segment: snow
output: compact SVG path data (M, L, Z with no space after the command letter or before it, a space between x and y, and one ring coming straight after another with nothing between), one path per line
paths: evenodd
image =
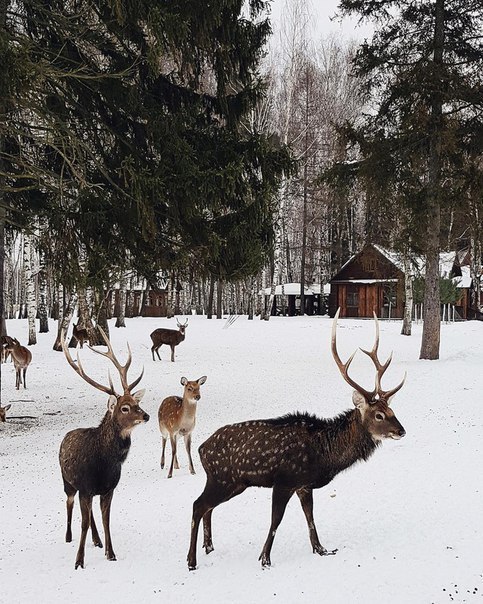
M113 347L123 360L128 340L133 351L132 380L145 365L145 375L139 387L147 388L142 404L152 419L134 430L130 452L112 503L111 530L117 562L107 562L102 551L86 541L85 569L73 570L80 531L80 513L77 499L74 509L72 544L65 544L65 501L57 458L59 445L67 430L99 424L106 408L107 396L88 385L69 367L62 354L51 350L56 326L47 334L39 334L27 376L27 390L15 391L13 365L2 365L2 404L13 403L7 416L32 415L38 419L9 420L0 426L0 508L3 512L0 539L0 602L109 602L280 603L302 602L420 604L483 601L483 480L481 379L483 363L483 322L470 322L442 325L441 360L418 361L422 325L414 325L412 337L399 336L401 322L381 322L381 358L394 349L394 359L382 382L389 388L398 383L407 369L407 382L396 396L392 407L408 433L402 440L385 442L367 462L355 465L324 488L314 491L314 513L320 539L327 549L339 548L336 556L320 557L312 553L306 523L297 497L292 497L273 544L271 569L262 570L258 558L270 525L270 490L252 488L216 509L213 516L214 551L206 556L198 539L198 570L189 572L186 565L192 504L204 488L204 475L197 452L198 446L221 425L245 420L272 417L298 410L331 417L351 407L351 391L340 375L330 353L331 320L326 317L273 317L267 322L240 317L227 329L221 329L226 322L191 316L186 338L176 349L176 363L168 362L168 349L161 347L162 362L151 360L149 333L156 327L174 326L174 320L143 318L129 320L127 329L110 328ZM169 481L159 466L161 443L156 417L160 402L168 395L183 393L179 378L194 379L209 376L202 388L193 440L196 475L190 475L182 440L177 448L181 467ZM372 320L339 320L338 345L344 360L358 346L371 349L374 329ZM85 348L81 352L84 370L95 379L107 384L108 361ZM351 365L351 376L370 389L375 375L369 359L359 351ZM26 343L27 321L7 321L9 334ZM101 527L97 497L93 509Z

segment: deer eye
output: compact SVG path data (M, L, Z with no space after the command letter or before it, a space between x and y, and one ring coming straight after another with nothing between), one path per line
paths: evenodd
M383 421L385 418L385 414L381 412L376 412L375 417L376 420L379 421Z
M131 410L129 405L123 405L121 408L121 412L125 414L129 413L130 411Z

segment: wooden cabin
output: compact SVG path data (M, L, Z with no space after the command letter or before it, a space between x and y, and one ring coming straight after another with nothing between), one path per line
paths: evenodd
M340 317L363 317L372 318L374 311L379 318L402 318L404 307L404 273L402 269L402 264L397 254L388 251L379 246L372 244L368 244L357 254L350 259L330 281L329 310L329 315L333 317L340 306Z

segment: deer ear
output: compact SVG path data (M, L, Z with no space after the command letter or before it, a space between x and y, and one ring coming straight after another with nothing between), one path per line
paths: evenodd
M188 381L186 377L182 377L180 381L181 385L185 386Z
M116 396L111 394L109 397L108 402L108 409L111 413L112 414L117 403L117 398Z
M7 411L11 408L11 404L7 404L4 408L5 411Z
M139 403L143 397L146 391L145 389L142 389L132 394L132 396L137 403Z
M360 409L364 406L367 405L367 401L365 397L360 393L358 391L354 390L352 396L352 401L355 407Z
M205 383L207 378L207 376L204 376L200 377L197 381L199 385L201 385Z

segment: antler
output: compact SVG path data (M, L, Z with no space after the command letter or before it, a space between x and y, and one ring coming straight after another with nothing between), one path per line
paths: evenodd
M128 385L127 376L127 372L131 364L132 358L131 350L128 342L127 344L128 352L128 358L124 366L120 364L115 355L110 342L106 334L102 328L99 325L98 328L105 342L108 349L107 353L97 350L90 345L89 348L96 353L108 358L112 361L119 373L121 381L121 383L125 393L127 393L139 383L143 376L144 367L139 377L132 383ZM113 384L109 375L110 383Z
M357 348L345 363L342 362L338 354L336 344L336 334L337 322L340 311L339 307L333 321L332 328L331 348L334 359L345 381L366 398L369 403L376 393L376 388L371 392L367 391L354 381L348 374L348 369L357 351Z
M377 354L379 342L379 325L376 313L373 311L376 328L376 335L374 344L372 350L368 351L361 348L361 351L371 358L376 368L376 391L379 397L387 401L392 396L401 389L406 380L406 372L401 383L391 390L383 391L381 387L381 379L391 362L393 353L391 352L387 360L384 364L381 364L378 358Z
M406 372L400 384L391 390L385 391L381 389L381 379L390 364L392 360L392 351L385 363L380 362L377 355L379 343L379 326L377 316L375 312L373 312L376 328L376 335L374 344L371 351L360 349L363 352L372 360L376 368L375 386L374 390L370 392L365 390L350 378L347 373L349 365L352 361L356 351L353 353L345 364L342 363L336 349L336 331L337 321L341 309L339 308L334 318L332 329L332 352L335 360L345 380L360 393L364 395L369 402L374 400L376 393L379 398L387 401L396 393L401 389L405 382Z
M98 389L110 395L118 396L114 389L114 387L110 376L109 374L109 379L110 387L107 387L95 381L91 378L85 374L84 370L80 361L79 352L77 352L77 365L73 360L67 347L65 342L65 338L64 329L61 332L61 343L64 354L68 362L75 371L88 383Z

